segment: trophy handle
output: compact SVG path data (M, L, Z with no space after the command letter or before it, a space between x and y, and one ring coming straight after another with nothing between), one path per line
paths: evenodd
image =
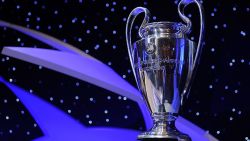
M190 71L188 72L188 76L187 81L185 85L185 88L184 93L187 93L189 90L189 85L188 87L190 80L191 82L192 76L198 65L200 56L202 51L204 36L204 12L202 4L197 0L181 0L179 4L178 5L178 11L179 15L183 21L187 24L186 27L183 32L189 33L192 26L191 20L184 14L185 7L192 3L196 3L199 9L200 19L200 29L199 38L196 50L196 55L195 53L194 61L192 63ZM192 45L191 47L193 47ZM194 50L193 48L192 50Z
M129 55L129 57L132 69L137 85L138 86L139 86L136 73L135 71L135 67L133 61L134 63L133 51L133 47L131 39L131 34L132 28L134 21L139 14L143 12L145 13L144 19L139 29L139 36L142 37L141 33L140 32L140 31L142 28L143 27L147 24L150 18L150 14L149 10L143 7L138 7L134 9L133 9L129 16L127 20L126 27L126 39L127 47Z

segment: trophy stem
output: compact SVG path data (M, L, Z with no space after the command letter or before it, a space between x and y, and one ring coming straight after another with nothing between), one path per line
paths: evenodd
M175 126L175 121L178 115L177 114L169 113L154 113L152 117L153 117L154 124L150 131L146 132L143 133L138 136L138 139L144 141L183 141L191 141L190 137L189 136L178 131Z

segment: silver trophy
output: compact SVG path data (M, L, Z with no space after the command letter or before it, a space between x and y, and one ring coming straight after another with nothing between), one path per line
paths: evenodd
M203 38L204 28L203 8L198 0L181 0L178 5L178 12L180 17L186 24L165 21L149 23L150 13L146 8L140 7L135 8L130 14L127 20L126 31L126 39L130 60L137 85L143 95L148 107L150 110L154 123L150 131L145 132L139 135L138 139L142 140L161 139L170 139L181 141L189 141L191 140L189 136L178 131L175 127L175 123L180 107L183 103L184 99L186 99L188 95L191 81L197 66L201 54ZM192 25L190 19L184 15L184 8L191 3L194 3L198 5L200 17L200 32L197 47L194 42L188 39L187 35L190 31ZM139 29L139 35L141 39L132 44L131 39L131 30L135 19L140 13L144 13L145 15L143 22Z

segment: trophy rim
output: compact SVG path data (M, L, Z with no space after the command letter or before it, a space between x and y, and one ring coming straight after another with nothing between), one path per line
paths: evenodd
M149 26L155 24L159 24L157 25L161 24L172 25L176 25L183 26L185 25L180 22L164 21L160 21L158 22L152 22L148 23L143 27Z
M186 29L186 25L185 25L180 22L163 21L159 21L161 22L153 22L145 24L145 26L141 27L139 31L143 38L144 37L145 37L151 34L156 34L154 33L161 34L175 34L186 33L184 32L185 30L183 29Z

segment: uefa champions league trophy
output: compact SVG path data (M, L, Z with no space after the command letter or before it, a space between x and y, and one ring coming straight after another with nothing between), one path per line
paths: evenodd
M204 28L203 8L198 0L181 0L178 5L178 12L180 17L186 24L165 21L149 23L150 13L146 8L140 7L135 8L130 14L127 20L126 31L126 39L130 60L137 85L144 98L151 113L154 123L153 127L150 130L139 135L137 139L144 140L168 140L187 141L191 141L191 138L187 135L182 133L175 128L175 121L178 115L179 110L185 98L187 98L190 87L190 83L192 79L198 63L201 53L203 40ZM184 8L191 3L196 3L199 9L200 19L200 31L198 43L196 47L194 42L188 39L187 35L190 31L192 25L190 19L184 15ZM145 15L143 22L139 29L139 35L141 39L132 44L131 39L131 32L133 23L135 19L140 13L144 13Z

